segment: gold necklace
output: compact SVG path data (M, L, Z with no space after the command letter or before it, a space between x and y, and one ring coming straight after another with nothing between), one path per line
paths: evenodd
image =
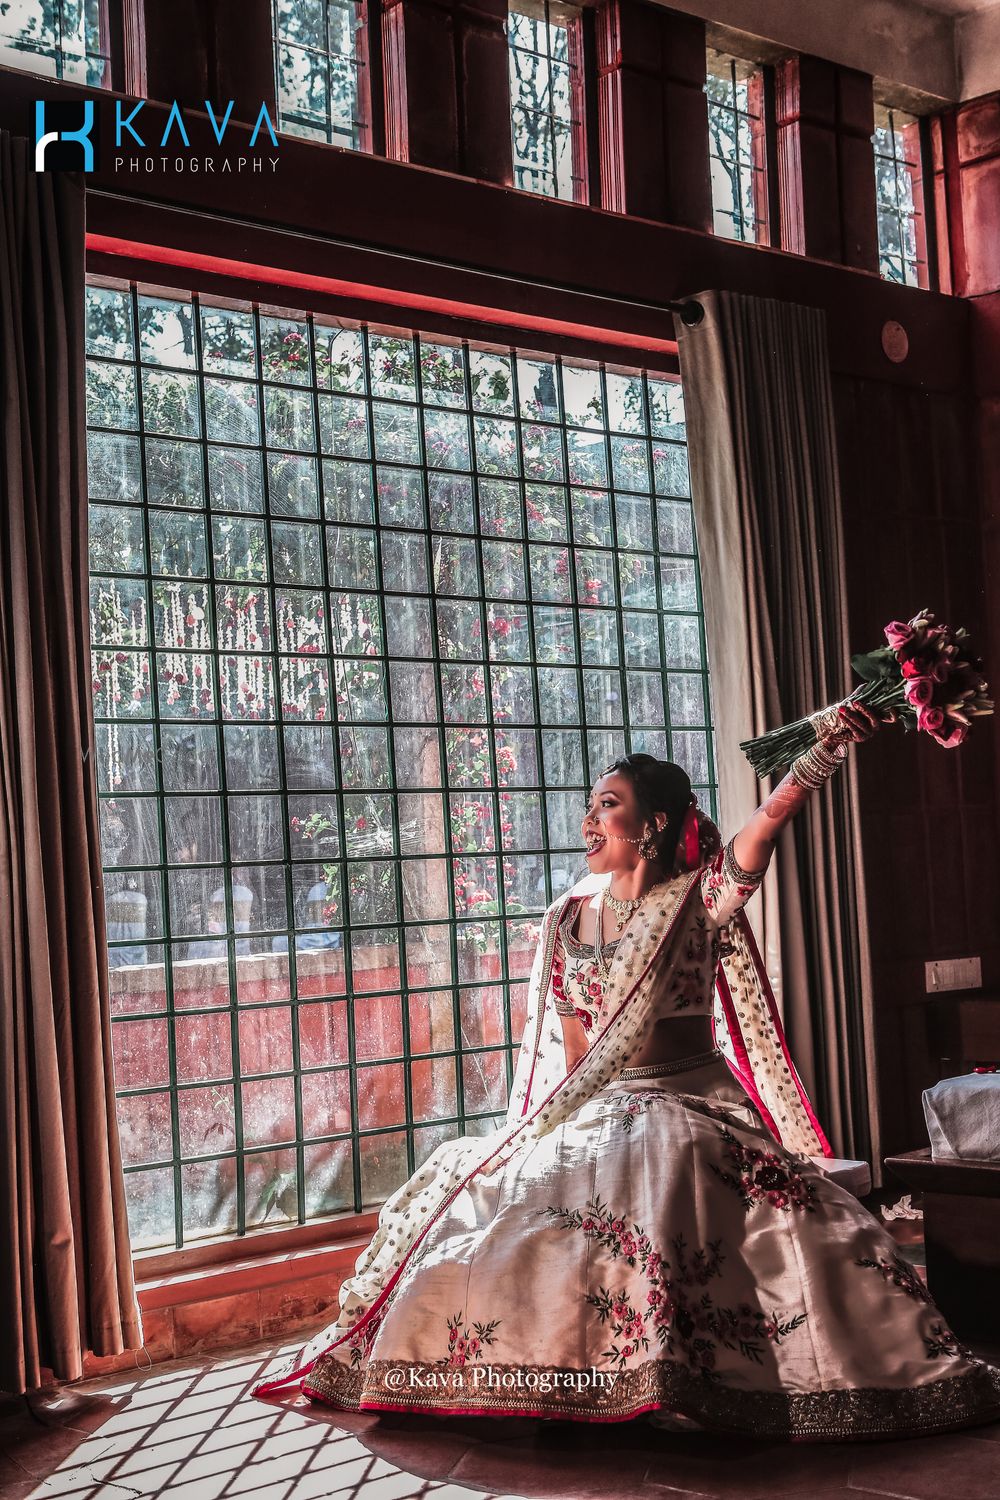
M605 897L607 903L615 913L617 929L621 930L641 903L645 896L629 899L623 899L615 898L606 888Z
M603 915L605 903L610 904L618 917L617 926L620 932L650 892L666 882L659 881L640 896L631 900L619 901L611 896L607 887L602 888L599 899L596 919L594 949L595 953L595 965L602 984L609 980L610 966L605 960L603 950ZM627 913L623 919L620 914L622 908L627 908Z

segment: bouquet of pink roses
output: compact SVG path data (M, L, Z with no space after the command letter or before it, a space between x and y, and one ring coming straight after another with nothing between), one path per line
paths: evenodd
M988 685L982 674L983 662L973 651L967 630L935 623L935 616L926 609L907 622L892 621L883 628L888 645L851 657L851 666L863 682L845 701L863 704L874 712L893 713L908 731L912 727L930 734L940 745L951 748L963 743L973 718L992 713L993 701L984 695ZM758 776L767 776L780 765L789 764L818 740L816 718L837 712L835 706L740 744Z

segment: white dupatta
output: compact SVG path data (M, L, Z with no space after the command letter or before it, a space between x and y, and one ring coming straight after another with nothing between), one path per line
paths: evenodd
M400 1275L418 1260L427 1233L451 1202L476 1175L492 1176L515 1155L558 1126L620 1072L643 1045L654 1018L655 1005L688 902L694 897L703 871L695 867L650 890L616 945L589 1049L567 1073L561 1022L554 1008L552 964L559 921L570 898L600 887L589 877L551 903L544 914L528 987L527 1021L520 1046L504 1126L484 1136L466 1136L444 1143L380 1209L377 1231L340 1289L339 1320L314 1340L297 1368L257 1387L254 1394L269 1394L303 1377L302 1390L310 1392L308 1373L317 1361L343 1345L368 1353ZM830 1152L788 1057L774 1002L756 952L743 912L729 925L735 953L722 959L714 1020L717 1043L779 1140L791 1149Z

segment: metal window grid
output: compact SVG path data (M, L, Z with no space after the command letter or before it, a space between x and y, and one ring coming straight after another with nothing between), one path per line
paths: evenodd
M230 305L93 278L88 293L93 669L114 1004L113 1039L134 1244L148 1247L370 1208L410 1175L442 1139L491 1129L502 1117L518 1038L510 1002L522 997L539 913L584 867L579 827L589 784L624 746L686 761L704 804L715 810L715 776L705 644L679 386L659 376L261 308ZM237 653L219 615L229 592L251 589L268 602L271 643ZM280 829L235 767L261 727L273 738ZM319 654L276 638L281 601L297 590L323 599ZM301 831L304 796L334 848L322 864L328 910L309 913ZM268 446L293 431L225 434L218 418L235 410L296 413L312 430L312 444ZM288 584L274 578L287 525L326 531L317 572ZM230 691L233 655L246 667L268 658L272 686L260 720L239 717ZM296 732L320 730L337 749L335 772L304 792ZM212 490L222 462L259 464L264 487L253 511ZM256 580L234 580L225 548L234 523L251 523L260 539ZM441 819L442 847L403 847L400 812L404 797ZM178 780L172 758L181 737L202 737L218 774ZM284 921L237 925L251 883L280 892ZM395 547L439 557L423 593L392 570ZM339 637L347 597L367 600L371 655ZM337 464L353 465L370 512L344 522ZM289 457L313 465L317 492L279 490L276 464ZM202 534L204 556L170 574L170 530ZM359 744L384 734L382 773L352 784ZM345 590L339 578L341 532L374 570ZM399 621L425 601L430 637L399 654ZM350 673L378 671L384 707L352 703ZM304 660L322 682L303 725L293 676ZM430 704L398 691L392 668L430 672ZM425 733L440 774L413 781L412 731ZM446 685L453 668L481 674L461 718ZM413 913L428 872L443 872L444 907ZM201 849L185 801L214 816L218 845ZM316 974L306 940L334 941L343 960ZM363 813L390 821L389 846L364 848ZM317 1060L312 1048L321 1006L340 1049ZM423 1008L449 1030L444 1044L420 1045ZM418 937L435 941L436 963L420 974L409 954ZM456 604L478 618L484 645L447 615ZM412 435L407 464L384 446L392 432ZM209 887L223 899L225 931L211 932ZM184 884L200 877L204 900L194 921ZM391 511L400 484L411 484L412 514ZM363 885L381 880L382 909L364 905ZM155 916L140 933L120 923L143 908ZM547 697L548 674L561 672L565 701ZM386 949L381 975L364 967L377 947ZM664 712L633 713L660 690ZM565 747L575 750L575 769L556 773ZM219 352L236 355L220 377Z
M755 163L752 145L754 133L762 124L750 101L750 81L758 71L756 64L710 49L707 58L706 90L708 103L714 229L718 235L743 241L754 241L757 236L757 221L764 215L762 171Z
M880 274L886 279L913 286L925 285L926 256L920 254L919 221L924 218L919 151L914 155L908 153L902 132L906 127L917 127L919 118L877 103L875 113L876 130L872 138L875 166Z
M370 124L366 0L323 0L305 5L299 0L273 0L273 25L276 89L280 130L356 150L370 150ZM349 96L349 111L337 113L333 106L336 95Z
M8 19L6 7L0 17L0 64L99 88L111 86L109 27L106 0L81 5L62 0L47 4L37 1L15 7L14 16ZM46 19L49 23L47 34L42 30Z
M510 7L508 15L509 69L515 186L519 189L580 202L586 197L584 185L585 164L581 152L583 96L579 78L581 69L579 15L574 7L552 0L523 1Z

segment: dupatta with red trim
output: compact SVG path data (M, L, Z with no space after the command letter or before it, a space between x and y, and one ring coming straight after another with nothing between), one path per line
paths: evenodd
M486 1136L467 1136L443 1143L380 1209L377 1231L339 1291L340 1313L337 1322L312 1341L296 1368L257 1387L254 1394L268 1394L301 1379L302 1389L309 1395L312 1366L338 1349L369 1351L400 1276L419 1260L427 1233L457 1195L476 1175L492 1176L516 1155L559 1125L617 1075L643 1046L655 1018L657 998L674 962L674 947L690 900L696 899L703 870L695 867L650 890L615 947L589 1049L567 1073L561 1021L555 1010L551 973L558 925L568 901L592 884L588 879L552 903L544 914L528 988L527 1014L504 1125ZM782 1145L799 1152L831 1154L789 1058L774 1001L749 926L741 910L730 924L730 943L720 965L714 1016L715 1036L730 1065Z

